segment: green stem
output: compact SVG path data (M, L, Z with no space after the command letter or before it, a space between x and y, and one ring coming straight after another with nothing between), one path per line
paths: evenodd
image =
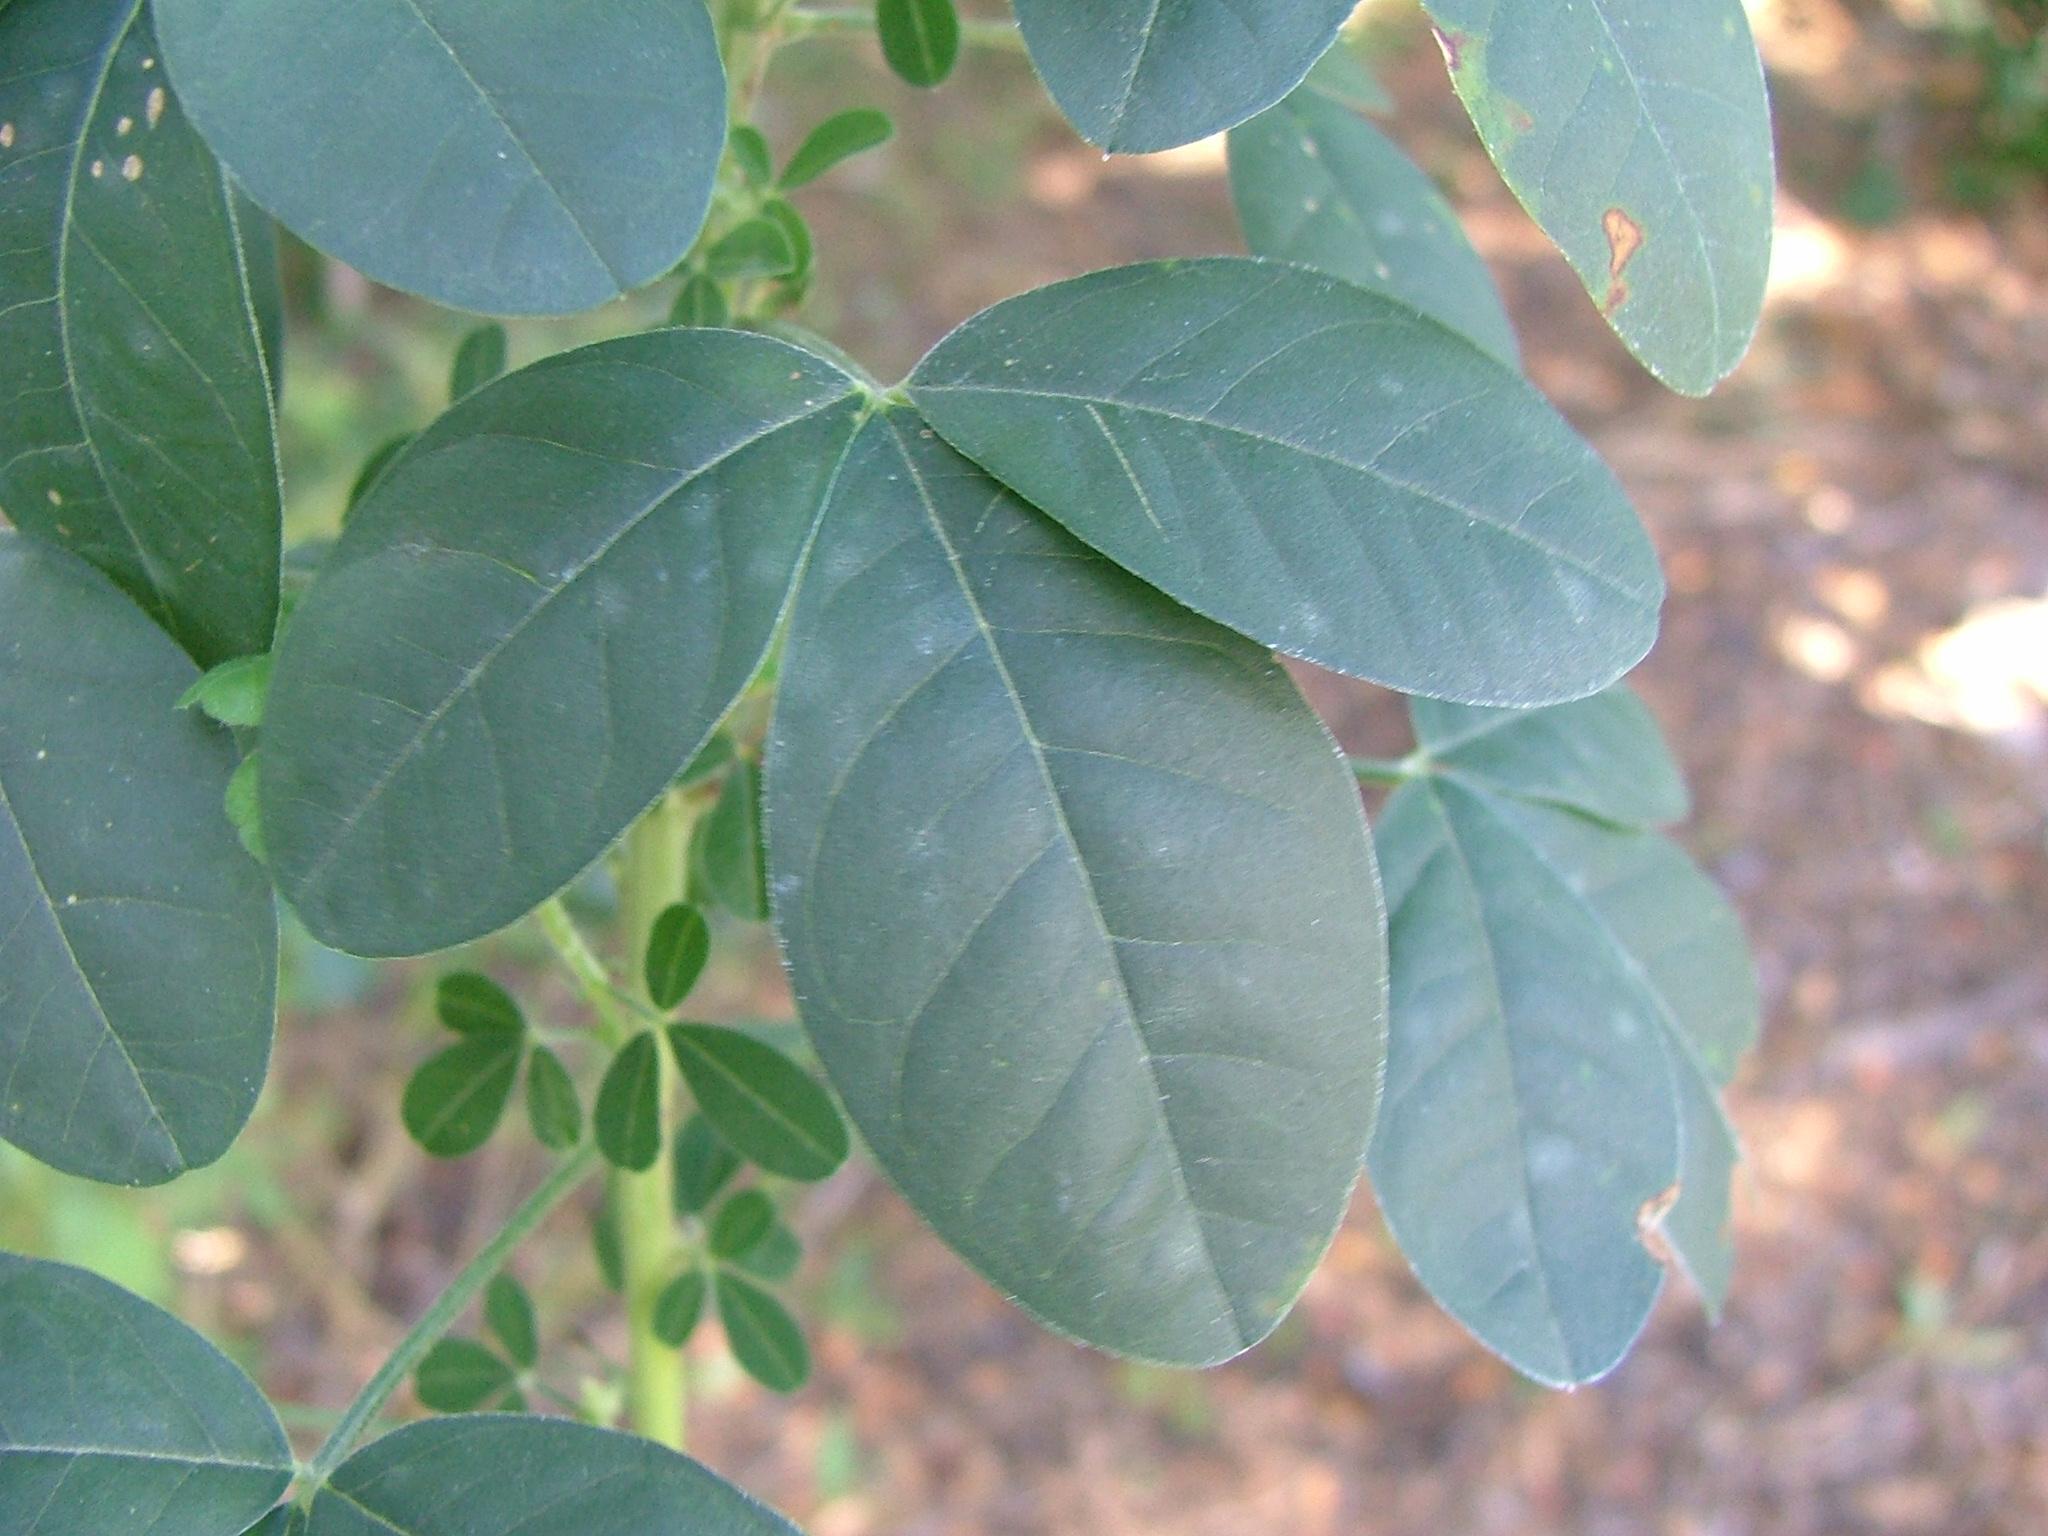
M815 36L873 33L876 26L875 6L871 5L824 5L791 9L785 17L786 35L792 41ZM1013 22L985 19L961 18L961 41L964 46L1010 52L1022 51L1025 45L1020 31Z
M564 1158L541 1184L520 1204L490 1241L464 1267L405 1336L350 1405L305 1470L304 1483L309 1494L324 1485L395 1390L503 1266L516 1247L583 1181L595 1158L595 1144L587 1142Z
M687 1384L683 1354L657 1337L654 1326L655 1303L675 1271L679 1251L670 1159L664 1156L645 1172L614 1171L612 1187L613 1207L618 1223L628 1319L627 1405L631 1424L638 1433L678 1451L685 1444ZM655 806L626 837L620 872L623 927L635 974L656 918L668 905L683 898L689 810L679 796L671 795ZM659 1054L663 1119L667 1122L673 1072L664 1051Z
M1415 757L1393 759L1352 756L1349 761L1354 774L1361 783L1391 787L1401 785L1428 772L1427 763Z

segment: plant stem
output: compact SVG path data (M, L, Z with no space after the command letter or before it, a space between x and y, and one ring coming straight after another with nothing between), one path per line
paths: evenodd
M789 11L785 18L788 39L792 41L814 36L854 33L874 33L876 26L875 6L871 4L798 7ZM1011 52L1023 51L1025 45L1020 31L1013 22L970 18L960 18L961 41L964 46Z
M595 1143L587 1142L560 1161L549 1175L515 1210L489 1242L463 1268L405 1336L350 1405L305 1470L305 1486L309 1492L323 1486L394 1391L502 1267L516 1247L581 1183L595 1161Z
M673 1277L678 1251L677 1221L673 1204L671 1161L665 1154L646 1172L614 1171L612 1187L613 1209L618 1223L628 1321L627 1407L632 1427L640 1434L679 1451L685 1443L687 1382L683 1354L656 1336L653 1313L661 1291ZM690 811L680 797L672 794L656 805L627 835L620 870L622 921L637 994L639 964L656 918L666 906L682 898ZM662 1119L667 1122L673 1073L664 1050L658 1054Z
M1353 756L1348 760L1356 778L1362 783L1389 787L1401 785L1426 773L1427 765L1415 758L1391 759Z

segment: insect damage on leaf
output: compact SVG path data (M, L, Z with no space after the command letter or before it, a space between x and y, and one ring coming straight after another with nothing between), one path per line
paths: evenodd
M1626 302L1630 291L1624 277L1625 269L1643 245L1646 237L1640 224L1619 206L1607 208L1602 217L1602 226L1610 251L1609 273L1610 285L1603 304L1604 313L1611 315Z

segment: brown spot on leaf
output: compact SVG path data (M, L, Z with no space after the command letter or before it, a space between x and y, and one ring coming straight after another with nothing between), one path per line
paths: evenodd
M1681 1184L1675 1182L1666 1189L1644 1201L1637 1214L1637 1235L1639 1241L1656 1261L1667 1266L1675 1263L1675 1256L1664 1230L1664 1221L1681 1196Z
M1603 306L1605 313L1611 315L1626 302L1629 290L1623 276L1626 268L1642 246L1646 238L1642 227L1624 210L1618 206L1607 209L1602 218L1603 230L1610 249L1610 285Z

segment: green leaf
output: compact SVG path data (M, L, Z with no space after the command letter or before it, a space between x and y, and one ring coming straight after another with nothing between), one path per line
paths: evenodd
M1404 785L1389 801L1378 830L1389 899L1393 1002L1386 1097L1371 1154L1372 1180L1389 1226L1427 1289L1486 1344L1539 1382L1561 1386L1594 1380L1616 1365L1644 1323L1660 1286L1662 1272L1640 1239L1638 1220L1680 1177L1680 1129L1658 1000L1589 911L1505 818L1498 804L1446 779Z
M838 112L815 127L790 158L778 182L783 190L792 190L816 180L845 161L887 143L894 135L894 126L887 114L871 108L856 108Z
M796 271L797 254L780 222L755 216L742 222L713 244L704 254L706 272L716 281L780 276Z
M273 404L281 399L283 385L285 312L280 255L275 222L244 194L235 192L232 205L243 266Z
M539 1356L538 1324L530 1295L515 1278L501 1273L492 1279L486 1289L483 1306L486 1325L515 1364L526 1369L534 1368Z
M645 1439L556 1417L491 1415L427 1420L392 1432L352 1455L315 1496L308 1536L660 1536L801 1536L794 1526L695 1462Z
M653 1310L652 1327L655 1336L670 1347L680 1348L688 1341L702 1315L708 1291L706 1276L693 1268L676 1277L657 1296Z
M732 766L740 757L730 735L720 731L713 735L676 777L675 788L687 789L712 780Z
M273 1411L242 1371L177 1319L95 1275L63 1265L0 1254L0 1495L0 1529L38 1536L103 1536L146 1528L159 1536L210 1536L246 1528L276 1501L292 1477L293 1455Z
M819 1180L833 1173L849 1153L849 1133L828 1094L812 1078L780 1052L741 1031L709 1025L683 1024L669 1027L668 1039L690 1090L704 1116L734 1150L772 1174L792 1179Z
M258 787L260 771L260 752L253 748L235 768L224 791L223 809L245 851L260 864L266 861L261 839Z
M436 990L436 1013L441 1023L455 1033L474 1037L523 1035L526 1027L524 1015L515 999L492 979L477 972L453 972L440 977Z
M59 548L0 531L0 934L0 1136L62 1171L120 1184L156 1184L218 1159L247 1120L265 1075L276 1007L276 918L266 880L221 812L237 759L229 734L173 707L198 675L190 660L100 573Z
M1409 702L1420 748L1438 768L1475 787L1558 806L1625 826L1650 827L1681 820L1688 814L1688 796L1680 771L1665 745L1655 719L1629 687L1619 684L1587 699L1533 711L1481 709L1426 700Z
M1621 956L1656 999L1676 1078L1682 1149L1678 1199L1663 1219L1663 1232L1712 1311L1719 1311L1734 1264L1728 1225L1731 1184L1740 1149L1718 1096L1755 1040L1759 1025L1758 985L1739 919L1726 900L1680 849L1662 837L1614 829L1537 805L1508 801L1501 813L1559 880L1585 902Z
M729 331L665 329L558 355L499 380L447 412L394 467L352 519L283 637L265 725L264 832L279 887L322 942L361 954L420 953L470 940L512 921L570 882L633 822L703 745L764 658L865 397L852 378L782 341Z
M800 1240L788 1226L778 1221L759 1241L731 1260L732 1264L752 1275L771 1282L785 1281L794 1274L801 1261L802 1249Z
M864 427L829 513L792 622L768 761L776 915L805 1026L841 1099L884 1169L943 1238L1008 1294L1061 1330L1119 1352L1185 1363L1221 1361L1260 1339L1289 1308L1337 1227L1371 1127L1384 1040L1377 886L1354 784L1287 675L1259 648L1199 619L1087 551L939 442L909 411L893 410Z
M719 1258L730 1259L747 1253L766 1238L776 1225L776 1208L771 1198L760 1189L747 1189L734 1195L725 1201L713 1218L709 1234L710 1251Z
M1341 33L1338 39L1310 70L1301 87L1352 111L1377 114L1391 112L1395 104L1372 68L1362 44L1354 41L1347 35Z
M1746 352L1760 313L1770 259L1774 173L1771 127L1762 69L1741 0L1705 0L1683 5L1651 0L1424 0L1435 20L1458 92L1507 183L1563 252L1624 342L1661 381L1688 394L1705 394Z
M808 279L814 263L815 247L808 225L792 204L778 196L763 204L762 215L780 227L791 248L795 263L790 280L800 282Z
M727 912L754 922L768 916L764 874L759 773L752 763L742 762L727 778L716 803L701 821L702 835L698 850L706 896Z
M876 26L881 49L890 68L909 85L927 88L937 86L951 73L957 61L961 40L959 19L953 0L876 0Z
M614 1166L638 1172L652 1167L660 1152L660 1061L657 1041L651 1032L643 1031L628 1041L617 1053L601 1081L592 1116L599 1149Z
M325 0L154 0L168 66L195 123L247 192L309 243L379 281L457 308L494 313L562 313L590 308L663 274L685 254L708 206L726 128L726 86L710 16L701 4L600 6L566 28L552 7L508 7L499 0L360 0L339 25Z
M674 1146L674 1204L679 1215L696 1215L702 1213L742 1167L742 1159L722 1140L706 1116L699 1113L689 1116L677 1135Z
M413 1139L430 1154L442 1158L462 1157L482 1146L498 1125L511 1094L522 1055L520 1038L494 1032L469 1038L434 1055L417 1069L407 1084L401 1103L402 1118Z
M645 960L645 981L649 997L657 1008L665 1010L677 1007L696 984L709 958L710 931L701 912L686 903L675 903L660 913L652 927Z
M1239 0L1017 0L1015 11L1033 62L1061 110L1083 136L1110 152L1145 153L1187 144L1234 126L1274 103L1294 88L1335 39L1356 0L1265 0L1249 18Z
M1613 475L1532 387L1493 358L1400 303L1298 268L1233 258L1119 268L1041 289L984 311L940 343L911 376L910 393L933 425L965 454L1115 561L1194 608L1275 648L1406 691L1490 704L1541 704L1584 695L1610 682L1643 655L1654 637L1664 587L1653 551Z
M438 1340L415 1370L414 1390L422 1405L441 1413L464 1413L483 1408L505 1407L517 1412L522 1406L513 1367L484 1344L467 1338L454 1337Z
M772 156L766 137L758 128L750 124L737 124L729 130L729 147L732 157L748 184L758 189L774 184Z
M683 326L724 327L730 320L730 310L723 290L718 283L705 273L697 272L687 277L679 291L670 316L671 324Z
M403 451L415 441L418 434L408 432L397 434L386 440L370 454L352 485L347 499L345 515L352 514L355 508L375 487Z
M304 1536L306 1512L295 1504L277 1506L245 1532L243 1536Z
M583 1125L582 1109L575 1085L558 1057L548 1047L540 1046L533 1050L528 1066L527 1087L527 1106L531 1127L536 1138L544 1147L559 1151L573 1147L581 1141Z
M0 506L17 529L64 545L104 571L204 666L269 649L278 617L281 508L271 400L255 294L229 184L169 93L146 7L133 0L19 0L0 11L0 126L0 359Z
M229 727L250 728L261 726L272 667L272 658L266 653L224 661L203 674L176 702L179 709L197 708L210 719Z
M459 345L451 368L450 401L458 401L503 374L507 364L508 338L504 326L488 322L469 331Z
M745 1371L773 1392L795 1392L810 1375L810 1356L800 1328L785 1307L772 1295L727 1269L719 1275L715 1288L717 1308L730 1350Z
M1252 253L1306 265L1405 303L1472 340L1509 367L1520 367L1518 344L1490 274L1465 236L1456 214L1435 186L1389 139L1344 106L1306 86L1229 134L1230 182L1239 220Z

